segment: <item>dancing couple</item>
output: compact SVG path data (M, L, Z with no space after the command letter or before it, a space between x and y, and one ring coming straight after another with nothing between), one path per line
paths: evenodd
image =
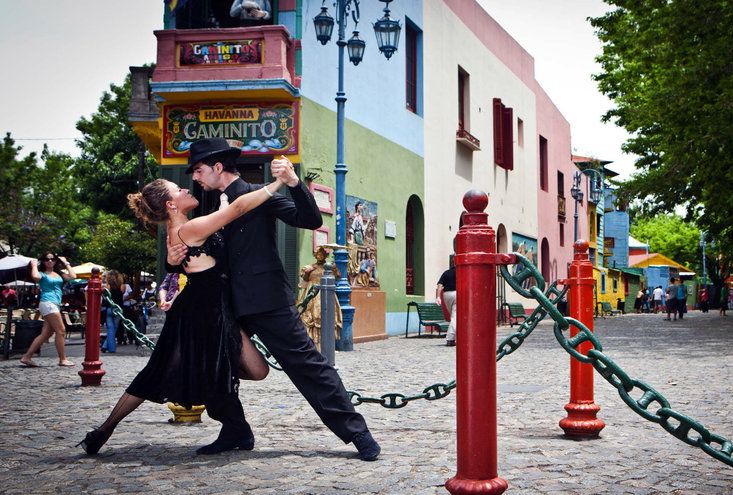
M196 454L207 455L232 450L253 450L255 441L238 396L238 379L262 380L268 374L268 366L248 337L257 334L326 426L345 442L354 444L362 461L375 461L381 451L362 416L356 412L337 372L317 350L308 335L295 308L293 295L276 248L276 219L299 228L316 229L322 225L321 215L313 197L299 179L292 164L284 156L271 162L273 182L267 185L253 185L242 180L236 169L236 160L241 151L220 138L199 140L191 145L188 171L205 191L221 191L221 207L208 215L189 220L187 216L199 203L188 191L160 178L145 186L142 192L128 196L130 206L138 217L147 222L165 225L168 237L168 272L179 267L188 276L188 284L166 314L166 321L149 362L131 383L103 424L87 434L80 444L89 455L96 454L109 438L120 421L146 400L162 403L170 401L184 405L205 404L209 417L222 423L218 439L198 449ZM292 200L275 192L283 185L287 186Z

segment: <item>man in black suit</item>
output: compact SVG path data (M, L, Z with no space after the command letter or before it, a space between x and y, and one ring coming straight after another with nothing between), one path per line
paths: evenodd
M241 327L251 334L257 334L326 426L346 443L353 442L363 460L376 460L381 448L372 437L362 416L356 412L337 372L316 349L304 328L294 304L294 297L276 248L276 220L280 219L288 225L309 229L319 228L322 224L321 214L312 195L299 179L291 162L283 157L272 161L272 176L285 176L292 200L276 193L266 202L225 227L224 232L234 313ZM230 202L241 195L264 186L249 184L240 178L235 165L240 150L229 146L224 138L198 140L191 145L188 171L205 191L221 191L221 200ZM224 424L216 441L198 450L199 454L212 454L236 448L250 450L254 447L254 435L246 422L240 401L236 398L228 403L215 405L214 412ZM169 254L169 261L181 262Z

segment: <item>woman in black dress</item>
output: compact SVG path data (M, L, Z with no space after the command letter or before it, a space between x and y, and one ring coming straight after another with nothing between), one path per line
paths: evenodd
M170 247L183 243L189 247L188 256L183 264L188 280L186 287L179 295L166 315L166 320L155 348L145 368L136 376L102 425L89 433L79 445L90 455L96 454L112 434L117 424L145 400L161 403L174 402L187 407L198 404L206 404L220 394L238 394L238 378L261 380L267 375L269 367L252 343L238 327L228 307L228 285L221 277L221 271L216 262L217 253L223 252L222 237L218 231L227 224L266 201L283 183L278 177L272 184L239 197L229 205L213 213L188 221L187 214L198 206L198 202L189 192L166 180L158 179L145 186L141 192L127 196L130 206L138 217L149 223L165 223Z

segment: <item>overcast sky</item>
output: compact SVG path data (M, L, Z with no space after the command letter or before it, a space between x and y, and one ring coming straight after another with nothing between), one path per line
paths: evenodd
M25 151L40 151L45 141L53 149L79 155L72 138L80 138L74 124L82 116L88 116L97 109L101 94L113 83L120 84L131 66L155 61L156 41L152 31L162 28L163 1L157 0L127 0L120 2L93 0L0 0L0 49L4 56L4 69L0 84L0 133L10 132ZM484 7L534 58L537 79L571 125L574 152L613 161L611 168L626 176L633 170L633 158L622 154L620 147L627 136L623 130L600 122L600 116L612 106L598 91L590 75L600 70L593 59L601 50L586 17L602 15L609 7L600 0L478 0Z

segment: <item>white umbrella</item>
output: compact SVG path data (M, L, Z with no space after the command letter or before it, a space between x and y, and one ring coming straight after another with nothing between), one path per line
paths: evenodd
M30 262L34 259L21 255L10 255L0 260L0 283L4 283L10 281L20 279L27 275L27 269Z
M0 260L0 271L5 270L10 270L27 267L34 258L30 258L25 256L19 255L10 255Z
M17 280L3 284L4 286L9 287L21 287L32 286L37 285L34 283L21 280Z

